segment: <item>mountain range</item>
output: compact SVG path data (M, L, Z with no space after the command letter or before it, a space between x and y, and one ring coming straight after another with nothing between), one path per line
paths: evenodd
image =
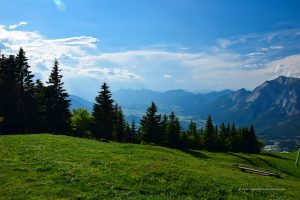
M160 113L169 113L173 110L179 116L184 127L190 119L200 122L207 118L210 114L218 125L221 122L234 122L238 125L248 125L253 124L256 128L258 132L266 138L275 138L300 136L300 79L281 76L273 80L267 81L257 87L252 92L245 89L241 89L237 91L227 90L216 92L212 92L204 94L199 93L197 94L181 90L173 90L164 92L160 92L142 89L143 90L118 90L113 94L113 98L123 109L128 121L134 120L137 122L144 113L149 104L153 101L157 104ZM71 95L72 104L71 108L85 107L91 112L93 103L85 100L77 96Z
M252 124L262 133L268 136L300 136L300 79L281 76L273 80L264 82L263 84L257 87L253 91L249 91L242 89L218 99L204 108L201 113L204 114L211 114L217 121L233 121L239 125Z

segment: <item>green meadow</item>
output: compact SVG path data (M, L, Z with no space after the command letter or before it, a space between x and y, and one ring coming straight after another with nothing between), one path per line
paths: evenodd
M264 152L260 154L228 153L214 153L203 151L181 151L157 146L145 145L126 144L111 142L102 142L90 139L84 139L65 136L44 134L37 134L33 135L18 135L0 136L0 199L300 199L300 168L294 165L296 153L274 153ZM239 165L276 173L278 177L272 177L242 172L236 167Z

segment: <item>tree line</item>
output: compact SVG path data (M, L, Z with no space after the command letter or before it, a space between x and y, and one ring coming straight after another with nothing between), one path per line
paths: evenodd
M69 128L71 114L69 110L70 103L69 96L63 86L61 71L59 68L59 62L55 60L46 86L38 79L34 82L34 76L30 70L30 67L24 50L21 47L16 55L10 55L7 57L2 54L0 61L0 110L2 133L32 133L45 132L60 133L67 132Z
M105 140L112 140L120 142L153 144L172 148L185 149L194 149L225 152L227 151L238 152L258 153L261 148L261 143L257 140L253 126L236 128L235 124L222 124L218 127L213 124L211 116L206 119L205 126L198 129L196 123L191 121L187 130L183 130L180 125L178 118L173 111L169 115L163 114L158 114L157 107L153 101L140 121L139 127L137 127L134 121L130 124L126 122L123 112L120 106L112 99L109 87L106 83L102 85L93 105L93 111L91 114L85 109L81 108L70 111L70 102L68 93L64 88L59 62L55 59L48 80L45 85L38 79L34 82L34 76L30 70L30 67L24 50L21 47L16 55L1 55L0 64L0 133L10 134L23 133L36 133L47 132L57 134L66 134L81 137L88 137Z

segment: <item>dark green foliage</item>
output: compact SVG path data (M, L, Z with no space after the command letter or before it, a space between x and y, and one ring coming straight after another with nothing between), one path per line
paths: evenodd
M46 118L49 132L58 133L62 133L64 134L69 131L70 127L70 120L71 114L69 110L70 102L68 98L69 96L65 89L63 88L62 75L60 74L61 70L59 68L59 62L55 59L52 71L51 72L48 82L47 81L48 85L46 92Z
M188 143L190 148L195 149L200 149L200 135L197 130L197 127L196 123L191 120L191 121L188 127L187 134Z
M33 76L29 70L30 66L28 65L26 56L24 50L20 48L16 57L11 55L7 58L2 55L0 65L0 94L1 98L0 102L1 106L0 111L0 116L4 116L4 133L13 133L36 132L35 122L37 119L37 112L36 105L34 99L34 89Z
M95 125L95 129L93 134L96 139L103 138L107 140L111 140L112 138L113 129L114 121L114 111L113 100L111 97L111 93L107 84L105 83L104 82L99 93L95 100L96 101L93 107L93 111L92 116L93 114Z
M238 152L239 152L241 148L240 143L240 135L238 135L236 128L234 123L233 123L230 129L230 125L228 124L227 130L227 134L229 134L228 149L229 151Z
M241 138L240 141L240 148L242 152L251 153L259 153L260 151L260 146L257 140L255 133L254 127L252 125L250 128L246 127L241 128L240 131Z
M157 108L154 102L152 102L150 106L147 110L145 117L144 115L140 122L141 127L142 141L150 143L161 144L163 143L162 139L163 139L161 132L161 125L160 127L161 116L156 114L157 112Z
M217 141L218 151L225 152L234 150L232 145L236 137L235 128L234 124L232 125L233 127L231 130L229 123L226 127L224 123L221 123L219 131L217 137Z
M0 91L0 114L3 118L3 133L20 133L20 114L18 106L19 100L19 92L17 82L17 70L16 66L15 57L11 54L7 59L3 54L1 58L0 73L1 80Z
M16 57L16 66L18 75L17 76L17 80L19 99L18 103L20 119L20 132L25 132L29 133L31 132L35 132L35 123L37 120L37 113L38 113L36 105L34 99L34 84L32 78L33 80L34 75L31 74L31 71L29 71L30 66L28 65L24 50L21 47Z
M181 129L178 118L176 117L174 112L171 112L170 116L169 114L169 120L167 126L166 136L167 140L165 141L167 141L166 145L169 147L175 148L179 148L180 146L180 131Z
M127 136L127 141L133 143L139 143L139 141L137 137L137 135L136 126L134 121L132 121L130 128L130 133L128 138Z
M217 138L217 142L218 150L222 152L222 151L226 151L227 147L226 149L226 146L227 133L224 123L221 123L220 128L219 134Z
M138 143L139 141L137 135L136 126L134 121L133 120L130 126L127 122L126 124L125 133L125 142L132 143Z
M126 140L126 124L124 115L122 109L117 104L114 109L114 119L113 128L112 139L117 141L122 142Z
M40 132L45 131L56 132L58 131L62 133L68 131L69 121L70 114L68 110L69 104L68 96L63 88L63 84L61 81L62 76L59 75L58 64L57 60L49 80L49 86L46 88L40 80L33 82L34 77L29 69L30 67L27 62L24 50L21 47L16 57L12 55L7 58L4 56L1 57L0 68L0 93L1 97L0 104L0 116L4 117L3 126L3 132L8 133L19 133Z
M181 131L180 138L180 148L183 149L197 149L195 148L191 148L191 146L188 140L188 136L186 132L185 131Z
M208 117L205 125L204 138L205 149L209 151L215 151L217 150L216 141L216 134L214 126L212 120L211 116L209 115Z
M167 145L167 131L169 122L168 118L169 117L165 114L162 115L161 124L161 131L162 145L165 145L163 146Z
M34 99L37 112L37 118L35 122L35 125L37 132L45 132L47 131L46 126L47 128L46 113L46 91L47 89L42 82L38 79L39 80L36 80L35 86Z

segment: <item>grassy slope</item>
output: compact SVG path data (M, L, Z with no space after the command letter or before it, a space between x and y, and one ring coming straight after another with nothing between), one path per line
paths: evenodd
M51 199L55 198L88 199L189 199L209 198L216 199L222 198L241 199L297 199L300 195L300 167L294 167L295 153L287 154L261 154L257 155L243 154L235 154L200 152L196 151L186 153L176 150L155 146L109 143L104 143L92 140L44 134L39 135L26 135L0 136L0 199L19 198ZM245 166L254 167L275 172L281 175L283 179L263 176L241 172L235 167L239 164ZM278 191L250 190L244 190L249 188L283 189Z

